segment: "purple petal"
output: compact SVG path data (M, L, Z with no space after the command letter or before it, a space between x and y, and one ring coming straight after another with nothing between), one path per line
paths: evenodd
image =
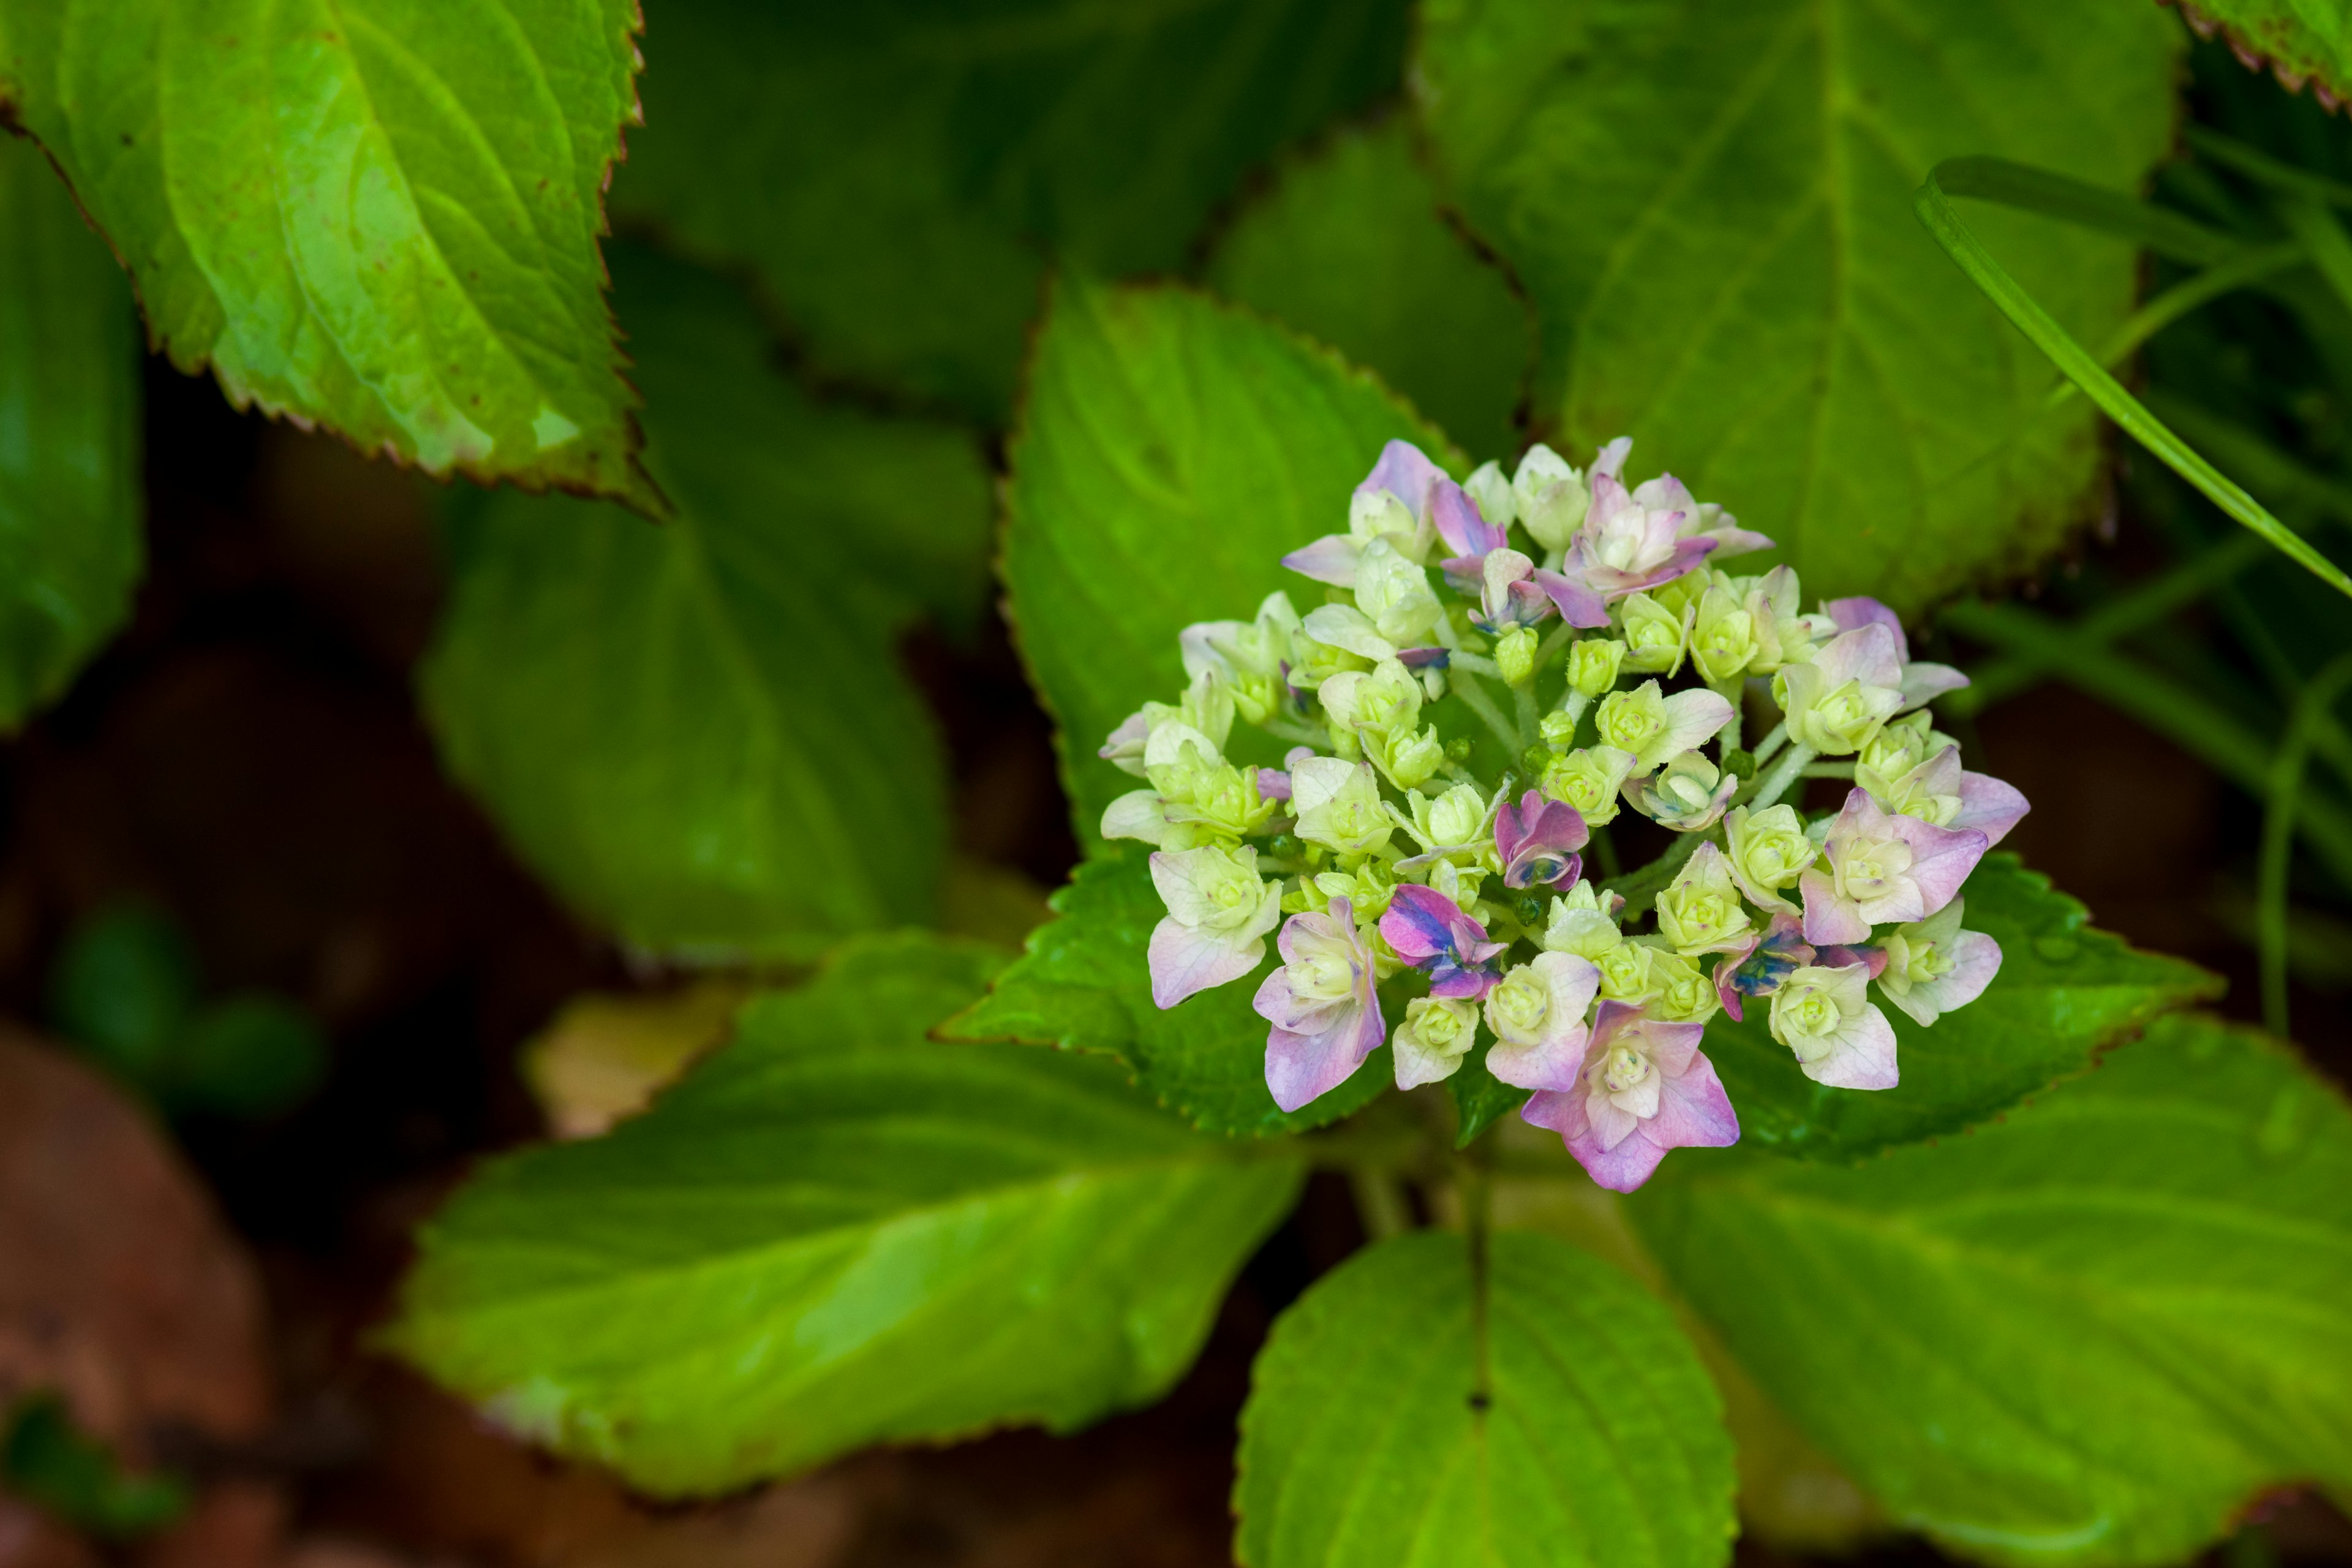
M1972 829L1985 836L1988 848L1998 844L2031 808L2026 797L2008 783L1986 774L1962 772L1958 792L1960 808L1948 826L1957 829Z
M1437 532L1456 556L1480 557L1507 542L1505 531L1486 522L1474 500L1460 485L1442 477L1433 482L1430 494L1430 511Z
M1834 969L1852 967L1858 964L1865 968L1870 978L1874 980L1884 973L1890 959L1885 947L1871 945L1831 945L1816 950L1815 961L1819 966Z
M1548 570L1538 569L1532 573L1529 580L1549 598L1568 625L1582 629L1597 629L1610 624L1605 596L1582 582Z
M1409 668L1419 669L1426 668L1447 668L1450 663L1450 650L1440 647L1400 649L1393 657Z
M1171 917L1162 919L1153 931L1147 951L1155 1005L1163 1010L1174 1007L1196 993L1237 980L1255 969L1265 954L1264 940L1255 937L1244 943L1236 943L1181 924Z
M1432 486L1444 479L1443 469L1413 444L1393 439L1386 443L1370 474L1355 488L1355 494L1375 493L1384 490L1395 496L1419 520L1428 516Z
M1894 689L1900 688L1903 666L1903 642L1900 628L1890 630L1883 623L1873 621L1840 634L1821 647L1811 662L1821 670L1825 687L1833 688L1853 678L1865 684Z
M1841 632L1851 631L1866 625L1883 625L1894 634L1899 655L1907 661L1907 640L1899 616L1887 605L1867 595L1823 601L1822 607Z
M1574 881L1580 873L1580 860L1572 853L1585 846L1590 835L1581 816L1566 804L1549 800L1538 790L1528 790L1516 806L1506 802L1498 811L1495 826L1496 850L1505 866L1506 885L1515 889Z
M1619 479L1632 444L1631 437L1620 436L1597 449L1594 462L1590 471L1593 475L1606 477L1613 480Z
M1735 1110L1711 1061L1702 1053L1695 1053L1685 1070L1669 1078L1662 1089L1659 1113L1642 1131L1664 1150L1678 1147L1728 1147L1738 1142L1739 1127Z
M1270 1094L1282 1111L1292 1112L1347 1080L1385 1037L1385 1022L1375 1001L1369 1008L1360 1005L1339 1009L1332 1022L1319 1033L1307 1034L1286 1029L1277 1022L1270 1028L1265 1057L1265 1076ZM1292 1001L1286 970L1278 969L1269 975L1255 997L1256 1011L1270 1018L1288 1014Z
M1914 858L1909 875L1920 891L1922 906L1914 919L1923 919L1937 912L1956 896L1988 848L1990 841L1984 833L1972 829L1939 828L1916 818L1896 816L1889 823L1891 832L1911 844Z
M1913 662L1905 665L1900 684L1904 711L1915 709L1947 692L1971 685L1969 678L1954 667L1930 662Z
M1349 535L1331 534L1318 539L1307 545L1281 557L1281 564L1311 579L1344 588L1354 588L1361 549L1360 543Z
M1389 908L1380 921L1380 931L1393 951L1410 963L1453 951L1456 923L1465 918L1452 899L1417 883L1397 887Z
M1270 768L1259 768L1257 772L1258 794L1263 800L1289 800L1293 795L1288 773Z

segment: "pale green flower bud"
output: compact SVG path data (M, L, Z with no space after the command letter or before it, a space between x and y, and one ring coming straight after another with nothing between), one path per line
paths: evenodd
M1458 1068L1475 1041L1477 1006L1468 1000L1421 997L1407 1002L1404 1016L1391 1037L1398 1086L1407 1089L1449 1078Z
M1570 689L1589 700L1597 700L1609 692L1614 685L1628 650L1625 643L1613 639L1580 638L1570 647L1567 676Z
M1633 1005L1648 1002L1659 994L1660 984L1652 975L1656 960L1662 955L1656 948L1639 942L1623 941L1591 956L1601 976L1599 994L1601 998Z
M1601 897L1590 881L1580 880L1571 890L1554 900L1542 944L1548 950L1564 952L1598 963L1601 955L1624 942L1613 914L1623 903L1614 893Z
M1537 445L1523 457L1512 482L1517 519L1536 542L1548 551L1564 551L1584 520L1591 498L1583 474L1546 446Z
M1192 725L1171 719L1158 725L1151 732L1145 752L1145 775L1164 801L1189 801L1225 765L1217 744Z
M1767 910L1793 913L1796 906L1782 895L1817 858L1820 849L1808 835L1802 819L1791 805L1781 804L1755 814L1743 806L1731 811L1726 820L1727 868L1748 899Z
M1537 751L1562 752L1570 748L1580 717L1563 709L1546 713L1539 721L1538 731L1542 744ZM1549 756L1539 762L1529 760L1529 766L1538 773L1549 763Z
M1374 855L1388 847L1393 826L1371 766L1334 758L1309 757L1301 759L1291 770L1293 811L1298 837L1305 841L1344 855Z
M1485 838L1488 817L1486 802L1477 790L1466 784L1456 784L1434 799L1415 791L1410 798L1416 827L1426 849L1477 842Z
M1485 521L1497 528L1507 530L1518 516L1515 493L1499 463L1491 460L1479 466L1464 483L1464 489L1477 506Z
M1524 1046L1538 1043L1545 1035L1552 1001L1551 987L1544 974L1532 965L1521 964L1511 969L1489 994L1485 1010L1487 1021L1499 1041L1507 1045Z
M1383 489L1352 496L1349 508L1349 535L1363 545L1376 539L1387 538L1408 560L1419 560L1425 547L1421 522L1394 494Z
M1391 863L1370 858L1351 871L1328 871L1317 874L1312 884L1320 900L1310 907L1318 910L1325 908L1331 898L1347 898L1359 921L1372 921L1386 910L1396 884Z
M1677 616L1685 616L1694 610L1709 583L1709 574L1703 565L1650 591L1648 595L1662 607Z
M1723 852L1711 843L1702 845L1665 889L1657 894L1655 908L1659 932L1683 955L1727 951L1738 946L1754 927Z
M1622 659L1626 668L1638 672L1671 674L1679 668L1686 648L1688 626L1685 612L1679 608L1670 609L1648 594L1635 594L1622 603L1620 609L1626 650Z
M1408 668L1395 659L1384 659L1360 677L1340 676L1324 688L1320 696L1333 721L1361 731L1408 732L1417 724L1423 700L1422 684Z
M1613 691L1601 700L1595 715L1596 731L1601 742L1629 753L1638 753L1664 731L1667 721L1664 697L1657 681L1646 681L1633 689Z
M1717 821L1738 783L1727 775L1702 753L1692 750L1670 758L1658 773L1630 787L1627 792L1635 809L1664 826L1680 832L1701 832Z
M1357 606L1381 637L1396 647L1413 647L1426 640L1443 611L1423 568L1405 558L1386 537L1375 539L1364 547L1357 566L1354 594Z
M1259 831L1275 814L1279 802L1260 797L1257 771L1223 764L1212 769L1201 770L1191 775L1189 794L1181 797L1167 797L1164 813L1171 823L1190 823L1211 838L1236 839Z
M1439 860L1427 868L1426 885L1446 897L1465 911L1469 911L1480 897L1485 877L1484 869L1475 866L1465 867L1452 860Z
M1413 789L1437 773L1446 761L1445 746L1433 725L1416 732L1367 733L1367 752L1389 779L1401 789Z
M1654 1015L1669 1023L1705 1023L1720 1008L1719 996L1711 980L1691 958L1652 948L1649 978L1654 993Z
M1516 626L1506 630L1497 640L1493 658L1506 683L1513 687L1523 687L1534 675L1540 637L1530 626Z
M1294 641L1295 658L1288 679L1295 689L1318 692L1332 678L1344 673L1362 673L1372 668L1372 660L1325 642L1302 631Z
M1712 684L1719 686L1744 676L1759 653L1753 616L1743 606L1740 599L1719 586L1710 586L1697 602L1690 641L1691 656L1701 676Z
M1606 745L1572 750L1557 759L1545 772L1538 786L1549 798L1565 803L1576 809L1589 826L1601 826L1614 819L1620 810L1620 790L1635 763L1630 752Z
M1902 706L1902 694L1896 687L1851 677L1836 679L1815 662L1785 665L1772 679L1773 696L1782 708L1789 739L1823 755L1853 754L1874 737L1882 724Z
M1262 920L1270 889L1256 873L1255 848L1245 846L1238 847L1213 847L1195 849L1183 858L1181 873L1154 877L1170 914L1182 925L1221 935L1241 931ZM1168 862L1170 857L1154 857L1155 868Z

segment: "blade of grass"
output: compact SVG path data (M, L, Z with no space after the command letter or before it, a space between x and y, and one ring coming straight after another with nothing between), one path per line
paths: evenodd
M1971 156L1945 160L1929 172L1927 185L1953 196L1962 196L2053 216L2132 240L2170 258L2207 267L2234 260L2249 247L2246 241L2174 211L2050 171L1998 158Z
M2352 207L2352 184L2332 180L2285 163L2247 144L2192 122L2184 128L2184 140L2192 150L2213 162L2275 188L2294 192L2334 205Z
M2219 298L2283 274L2308 260L2299 245L2283 244L2249 250L2233 259L2221 262L2188 278L2150 300L2117 328L2099 352L2099 362L2111 370L2117 368L2149 338L2179 320ZM2051 394L2046 405L2053 410L2079 393L2073 381L2063 381Z
M2279 1038L2289 1038L2288 956L2289 936L2287 915L2291 848L2307 758L2319 727L2352 679L2352 654L2345 654L2331 662L2304 688L2294 706L2285 733L2271 765L2258 873L2258 943L2264 1026Z
M2351 599L2352 579L2191 449L2135 399L2014 281L1965 226L1938 180L1949 163L1937 165L1916 193L1914 210L1955 261L2020 330L2124 430L2232 517Z

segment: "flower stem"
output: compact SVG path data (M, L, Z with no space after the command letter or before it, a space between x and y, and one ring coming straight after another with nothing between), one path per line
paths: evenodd
M1514 689L1516 726L1525 744L1532 742L1538 731L1539 717L1533 692L1532 677L1528 682Z
M1822 778L1851 781L1854 776L1854 764L1850 762L1838 763L1818 763L1811 764L1801 770L1801 776L1808 779Z
M1769 773L1759 774L1754 784L1752 795L1743 803L1755 811L1761 811L1778 803L1804 773L1817 754L1813 750L1800 744L1790 744Z
M1481 686L1473 679L1466 678L1452 681L1452 689L1502 742L1515 759L1528 742L1516 733Z
M1774 725L1759 743L1753 754L1759 768L1773 757L1788 739L1785 723Z

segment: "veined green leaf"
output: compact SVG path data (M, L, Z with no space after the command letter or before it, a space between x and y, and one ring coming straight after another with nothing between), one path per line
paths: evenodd
M1249 206L1217 245L1206 278L1220 292L1296 326L1377 373L1479 458L1512 458L1521 443L1513 419L1533 350L1532 320L1499 269L1479 257L1439 214L1433 183L1411 149L1408 123L1394 118L1370 131L1343 129L1309 154L1286 163L1271 192Z
M2105 1050L2164 1014L2220 994L2221 978L2180 960L2140 952L2090 924L2086 910L2008 853L1986 858L1964 888L1966 927L1992 935L2003 949L2000 972L1980 998L1924 1029L1892 1005L1881 1005L1896 1033L1901 1085L1890 1090L1864 1091L1828 1088L1803 1077L1791 1052L1770 1037L1767 998L1748 1002L1743 1024L1720 1015L1709 1025L1705 1046L1738 1111L1743 1144L1813 1160L1852 1161L1905 1142L1952 1133L1990 1119L2058 1080L2082 1072Z
M1969 1555L2009 1563L2178 1563L2219 1534L2255 1492L2289 1479L2352 1482L2352 1110L2278 1046L2200 1017L2163 1020L2142 1039L1996 1125L1848 1171L1727 1152L1675 1158L1631 1204L1634 1221L1674 1281L1782 1408L1897 1517Z
M1281 555L1346 526L1349 497L1390 438L1417 441L1438 461L1458 460L1443 439L1371 377L1275 325L1177 288L1104 289L1078 281L1058 288L1032 363L1024 414L1013 444L1003 567L1010 613L1035 688L1060 726L1065 773L1082 844L1097 843L1102 809L1134 781L1095 755L1105 736L1147 700L1171 700L1184 687L1176 637L1192 621L1250 617L1269 592L1286 590L1303 611L1320 602L1320 586L1280 566Z
M649 403L650 459L678 505L677 518L657 528L614 505L498 494L457 529L455 595L421 680L447 766L483 800L527 861L576 907L637 946L678 956L810 956L839 934L928 920L945 856L944 770L930 717L898 669L893 637L929 600L965 601L978 589L988 524L988 481L973 440L950 426L821 405L767 363L766 340L747 300L711 276L622 247L614 258Z
M707 1494L799 1469L866 1443L949 1438L1013 1422L1067 1429L1165 1392L1195 1355L1231 1276L1297 1195L1298 1163L1189 1131L1129 1087L1116 1064L1024 1046L937 1045L924 1031L972 995L1000 958L926 937L855 943L806 988L754 1001L739 1018L736 1039L604 1138L532 1150L491 1166L426 1228L394 1342L404 1353L517 1431L616 1468L635 1485L661 1495Z
M2195 0L2182 8L2193 26L2204 37L2221 29L2242 59L2266 61L2288 91L2300 90L2307 79L2336 99L2352 97L2352 17L2334 4L2312 5L2306 0Z
M2152 5L1939 0L1891 7L1844 0L1660 0L1564 8L1534 0L1433 0L1424 10L1415 80L1444 187L1528 289L1542 325L1533 412L1578 447L1631 433L1636 475L1669 469L1778 542L1813 595L1874 594L1908 613L1973 578L2032 563L2088 510L2100 459L2090 410L2076 405L2045 416L2051 370L1939 256L1908 215L1910 191L1940 158L1976 153L2021 158L2107 187L2135 187L2170 145L2176 26ZM2003 214L1993 246L2078 341L2104 342L2131 310L2136 270L2124 243Z
M1025 954L1007 967L988 996L946 1026L949 1037L971 1040L1016 1040L1117 1057L1131 1068L1142 1087L1206 1131L1258 1136L1318 1127L1360 1109L1393 1079L1387 1047L1376 1051L1345 1085L1288 1115L1278 1110L1265 1086L1265 1063L1269 1025L1250 1005L1262 976L1256 973L1198 994L1168 1011L1154 1005L1146 953L1150 932L1167 912L1149 876L1147 853L1139 847L1104 851L1087 860L1051 901L1057 917L1031 933ZM1276 957L1269 937L1267 967Z
M513 0L458 16L427 0L226 0L193 7L154 0L0 0L0 101L56 160L136 281L153 338L184 371L211 364L234 401L337 430L357 445L434 472L614 496L653 510L661 502L635 462L635 404L601 288L602 185L635 107L635 0Z
M1375 1245L1320 1280L1277 1323L1255 1366L1238 1458L1236 1559L1249 1568L1368 1568L1434 1563L1522 1568L1695 1568L1727 1562L1734 1528L1732 1454L1718 1400L1696 1356L1664 1308L1616 1269L1549 1237L1506 1231L1491 1236L1483 1289L1463 1237L1424 1230Z
M958 6L756 5L750 0L665 0L646 87L654 130L635 141L614 196L622 217L656 226L696 251L750 267L823 370L905 388L996 421L1009 409L1047 254L1108 273L1171 269L1239 177L1286 142L1395 87L1405 44L1405 0L1327 6L1309 0L1207 0L1181 5L1093 5L1079 0L984 0Z
M0 732L13 729L61 691L80 666L126 619L143 558L139 462L139 363L133 308L121 274L37 149L0 136Z

